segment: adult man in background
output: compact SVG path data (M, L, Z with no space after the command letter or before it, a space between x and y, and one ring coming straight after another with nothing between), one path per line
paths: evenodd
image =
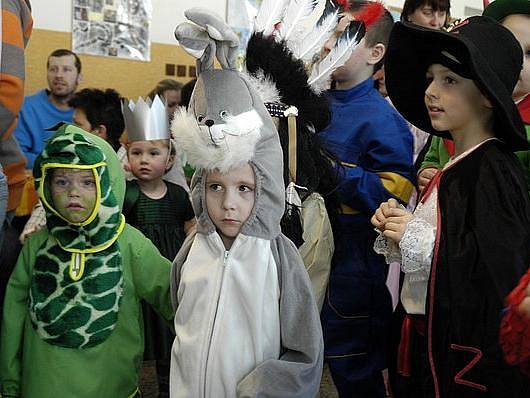
M70 50L64 49L57 49L50 54L47 61L47 73L48 89L44 89L31 96L26 97L20 113L19 123L14 133L27 160L27 168L32 169L35 158L40 154L44 147L45 142L54 132L45 130L62 121L72 122L73 111L68 102L73 96L81 80L81 62L78 56Z

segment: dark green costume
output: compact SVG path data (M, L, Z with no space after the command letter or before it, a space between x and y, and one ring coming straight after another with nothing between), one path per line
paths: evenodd
M163 256L172 262L178 252L186 236L184 229L184 223L194 218L193 210L187 192L178 185L165 181L168 190L165 196L159 199L151 199L140 191L137 180L127 181L125 205L123 212L128 223L138 229L153 242ZM145 345L144 360L169 359L174 336L167 324L149 305L143 302L143 309L145 333Z

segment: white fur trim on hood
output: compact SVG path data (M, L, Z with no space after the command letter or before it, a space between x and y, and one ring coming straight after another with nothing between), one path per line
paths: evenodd
M206 126L199 126L193 114L187 111L184 107L180 107L175 113L171 129L179 154L183 152L186 154L189 164L196 168L204 169L209 171L217 169L222 173L245 164L252 160L255 153L256 145L260 138L260 130L263 125L262 119L254 109L239 115L226 117L226 123L214 125L210 128Z

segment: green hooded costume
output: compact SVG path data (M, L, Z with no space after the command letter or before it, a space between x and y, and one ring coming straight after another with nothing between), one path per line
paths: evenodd
M47 228L31 236L24 246L7 288L0 346L0 392L3 397L37 397L42 398L73 397L77 398L100 397L133 397L137 391L138 371L141 365L144 345L140 299L146 299L167 321L173 318L169 295L170 262L160 255L155 246L137 230L126 224L121 212L125 189L125 181L120 163L110 145L100 138L71 125L62 124L35 162L34 171L37 190L46 210ZM50 171L56 168L72 168L92 171L96 184L96 203L88 219L79 223L68 222L54 207L49 190Z

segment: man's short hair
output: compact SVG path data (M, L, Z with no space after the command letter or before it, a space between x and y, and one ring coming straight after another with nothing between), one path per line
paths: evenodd
M77 70L78 74L82 72L81 71L82 66L81 61L77 54L67 49L57 49L52 52L48 57L47 64L47 69L49 66L49 61L50 57L56 57L73 56L75 60L75 66Z
M93 89L87 88L78 92L68 101L68 105L73 108L78 108L83 110L89 123L94 128L100 125L104 125L107 130L107 139L116 152L120 146L119 140L123 132L125 126L121 108L121 104L122 98L118 92L112 89L107 89L103 91L99 89Z
M409 16L417 9L423 6L428 6L432 7L433 11L445 11L447 14L446 22L449 17L450 9L450 0L405 0L402 11L400 17L400 21L404 22L408 21Z

